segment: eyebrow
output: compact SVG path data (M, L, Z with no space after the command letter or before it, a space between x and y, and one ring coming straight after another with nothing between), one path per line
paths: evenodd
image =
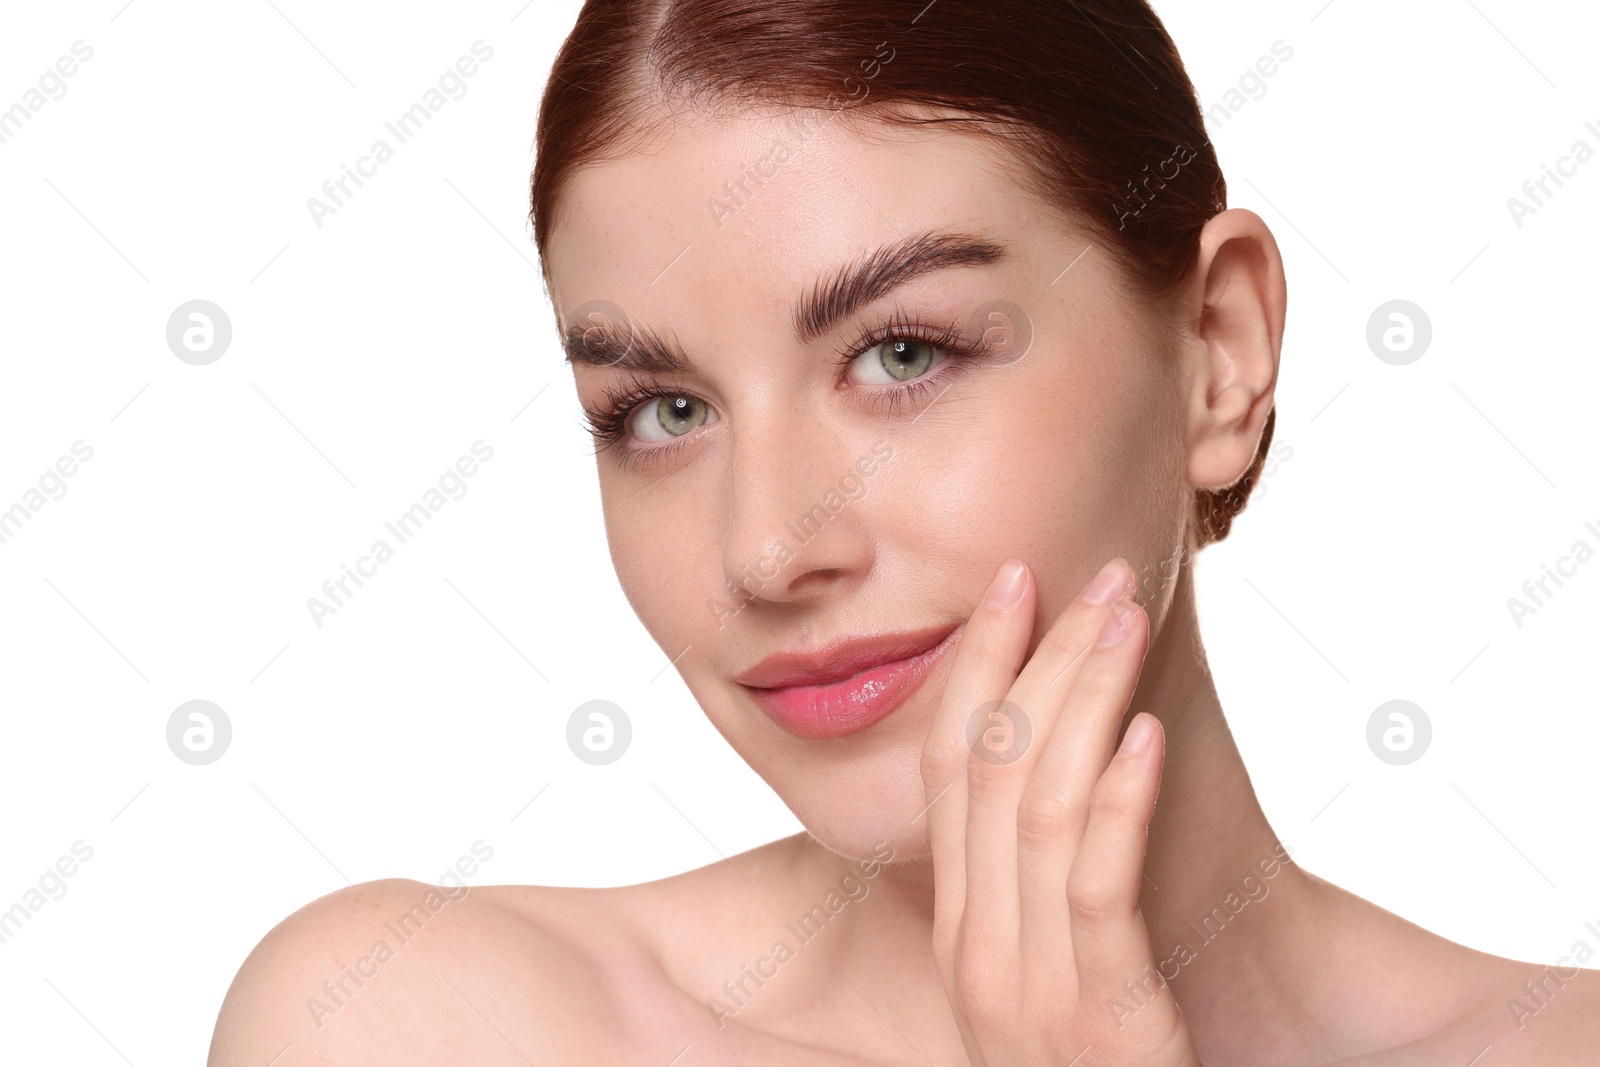
M808 345L864 306L919 277L950 268L993 264L1005 258L1008 249L1003 243L971 233L929 230L881 247L819 279L792 310L792 326L797 342ZM680 345L651 330L624 322L619 332L609 320L572 324L561 340L567 362L664 374L693 372L693 364Z

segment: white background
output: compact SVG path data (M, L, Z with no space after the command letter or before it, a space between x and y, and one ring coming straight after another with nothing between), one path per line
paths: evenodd
M0 950L0 1060L149 1065L203 1060L220 1000L245 954L286 913L345 884L395 875L433 881L480 839L494 851L474 882L611 885L656 879L797 831L799 824L710 727L622 597L605 547L593 465L525 223L536 106L553 54L577 12L559 1L318 6L301 0L108 0L74 5L9 5L0 37L0 109L13 105L80 39L94 54L1 149L0 510L15 504L78 439L94 454L0 551L3 644L0 909L12 906L80 839L94 853ZM1505 603L1581 538L1600 549L1594 401L1600 380L1594 313L1600 159L1587 164L1519 228L1505 202L1581 137L1600 150L1594 6L1489 0L1184 2L1158 4L1208 109L1281 39L1294 54L1225 124L1210 123L1236 206L1254 208L1278 234L1291 285L1276 438L1290 447L1226 542L1202 552L1197 571L1204 634L1231 723L1269 817L1306 868L1445 936L1499 955L1554 961L1600 917L1595 666L1600 559L1588 564L1519 629ZM305 604L481 439L495 452L448 505L320 629ZM480 39L494 50L466 87L319 229L305 206ZM594 697L617 701L633 718L633 747L609 767L581 764L563 740L571 710ZM1386 766L1365 745L1367 716L1390 698L1415 700L1432 718L1433 747L1412 766ZM179 362L164 339L168 315L191 298L216 301L232 319L232 347L209 367ZM1432 348L1411 366L1381 363L1364 340L1372 310L1396 297L1417 302L1433 320ZM190 767L166 747L167 717L197 697L226 709L234 740L218 763Z

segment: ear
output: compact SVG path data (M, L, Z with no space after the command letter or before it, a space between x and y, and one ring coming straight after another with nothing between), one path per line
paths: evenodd
M1259 216L1246 209L1229 209L1211 218L1202 230L1192 292L1185 307L1188 428L1187 480L1196 488L1219 489L1231 486L1247 471L1256 454L1267 418L1272 409L1286 310L1286 284L1280 253L1270 230Z

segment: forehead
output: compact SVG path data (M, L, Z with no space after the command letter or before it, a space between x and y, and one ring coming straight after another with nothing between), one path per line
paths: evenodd
M1044 238L1040 207L1019 182L1008 148L993 138L948 127L908 127L841 119L831 111L804 110L772 115L746 113L706 122L672 125L640 152L576 170L563 189L546 250L556 312L563 317L588 300L611 300L632 315L662 322L683 315L787 315L797 296L844 259L922 230L946 229L988 234L1016 247L1024 263Z

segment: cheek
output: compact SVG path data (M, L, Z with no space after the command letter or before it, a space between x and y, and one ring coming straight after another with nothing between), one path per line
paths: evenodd
M897 543L917 546L924 558L960 561L962 586L980 593L1004 558L1015 555L1029 562L1040 584L1046 617L1064 607L1106 560L1121 554L1137 567L1142 559L1155 559L1180 536L1187 500L1181 466L1182 442L1171 400L1158 380L1115 374L1116 367L1156 358L1145 351L1122 351L1108 344L1070 374L1060 369L1068 360L1053 355L997 387L961 399L965 418L953 418L898 447L909 475L896 487L895 507L875 518L898 525Z
M907 473L896 487L896 512L916 542L936 541L943 550L940 558L997 566L1007 555L1018 555L1038 569L1047 558L1080 542L1087 533L1115 525L1126 501L1127 488L1115 442L1107 439L1106 428L1087 425L1050 385L1030 385L1026 390L1011 388L981 398L982 410L968 409L969 418L951 419L899 447Z
M610 557L623 594L645 628L663 648L692 639L680 637L688 630L716 629L708 602L722 594L720 561L715 540L697 525L706 523L706 512L682 494L642 492L607 486L602 479L601 495L604 524Z

